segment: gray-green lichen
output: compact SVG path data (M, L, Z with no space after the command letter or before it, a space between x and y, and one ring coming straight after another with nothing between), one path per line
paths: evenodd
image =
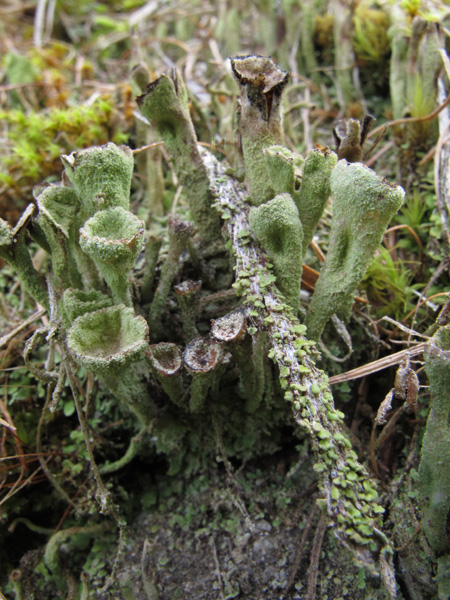
M48 293L43 279L34 267L31 258L26 242L26 228L35 211L34 205L30 204L25 210L15 227L11 227L6 221L0 218L0 257L14 267L23 285L32 298L39 303L45 308L49 309Z
M95 375L100 375L113 373L118 375L131 363L144 357L148 339L148 326L144 318L134 316L133 309L121 305L117 305L85 314L77 318L67 333L67 346L74 360Z
M429 380L431 400L430 409L423 438L419 471L419 486L422 516L422 529L432 549L438 558L439 570L438 582L439 598L443 600L450 587L450 550L448 540L448 517L450 509L450 345L450 325L439 328L430 342L426 355L425 369Z
M130 282L130 271L139 253L143 243L144 222L128 211L120 207L116 207L98 212L86 222L80 232L80 244L83 251L90 256L105 279L112 292L115 303L131 305Z
M167 152L173 161L175 168L188 200L193 219L198 227L202 239L206 242L221 240L220 223L217 213L212 208L213 201L197 145L197 140L189 112L188 101L188 94L184 83L180 75L176 70L170 76L163 75L150 84L144 94L137 99L138 104L142 113L158 131L164 141Z
M39 211L37 220L43 231L50 249L53 273L55 277L59 278L63 287L73 286L82 287L82 278L78 269L76 258L79 251L78 239L80 200L74 189L69 187L53 185L45 188L36 198Z
M300 288L303 260L302 244L303 240L303 231L297 208L291 196L285 193L277 196L272 200L257 207L253 207L249 214L249 223L256 238L268 254L273 264L278 287L293 310L294 314L298 313L300 297Z
M98 211L110 208L120 207L129 211L130 201L130 189L134 163L133 156L130 149L126 146L117 146L111 142L103 146L96 146L61 157L64 165L66 175L82 202L82 216L83 220L92 216Z
M277 194L285 192L291 195L297 207L303 230L303 254L305 253L312 239L330 194L330 177L337 161L337 155L327 148L315 149L309 152L306 159L299 155L281 146L273 146L263 150L272 186Z
M148 427L153 417L153 405L148 395L147 382L149 375L149 368L145 356L148 343L149 327L143 317L134 315L133 309L120 304L82 315L76 319L67 333L66 341L69 354L76 363L103 381L114 395L132 410L144 427Z
M331 175L331 191L333 195L333 216L330 237L330 242L325 262L315 286L315 290L306 317L309 337L315 340L319 339L324 326L334 313L339 312L347 315L352 304L354 291L364 276L375 252L379 246L388 223L403 202L404 191L401 187L393 185L381 178L372 170L360 163L351 163L344 160L338 162Z
M70 327L75 319L79 316L112 306L113 300L98 290L85 291L80 289L75 289L69 288L64 291L62 300L63 316L66 325Z
M334 530L340 542L352 552L360 563L374 572L378 569L387 588L394 594L392 587L392 550L382 529L381 515L385 511L378 503L378 494L376 485L360 462L347 437L342 431L343 413L335 409L327 375L314 364L318 354L312 341L306 338L306 328L292 313L291 309L283 302L275 285L276 278L271 274L268 262L255 244L241 234L248 229L244 198L244 194L231 179L225 177L221 167L209 153L204 152L204 161L208 168L210 180L215 190L219 208L233 211L234 219L227 220L227 229L235 251L237 281L253 324L253 332L266 329L271 347L269 355L278 366L281 387L285 390L285 400L291 404L295 420L309 436L315 459L315 470L318 476L321 493L319 504Z
M245 168L245 174L251 197L252 204L259 205L273 197L274 192L268 184L268 174L264 152L265 148L282 143L282 124L281 103L284 90L290 78L290 74L278 67L271 58L259 56L233 57L231 63L233 74L238 84L240 96L239 129L241 137Z

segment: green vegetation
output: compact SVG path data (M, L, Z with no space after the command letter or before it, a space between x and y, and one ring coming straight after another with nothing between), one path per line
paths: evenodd
M449 14L446 3L325 0L242 3L172 2L157 6L140 0L96 4L81 2L24 4L5 11L0 68L0 110L3 144L0 150L0 448L0 591L7 600L64 598L76 599L263 598L446 600L450 589L448 537L450 462L447 457L449 380L448 283L450 242L446 167L450 153L447 131L448 60L444 33Z

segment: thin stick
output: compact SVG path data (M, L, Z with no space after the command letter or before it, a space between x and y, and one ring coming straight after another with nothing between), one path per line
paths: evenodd
M385 233L387 233L385 234L401 229L407 229L413 236L419 248L420 253L419 254L419 262L423 261L422 260L423 254L423 246L421 241L418 235L414 229L410 226L406 224L401 224L388 228Z
M324 537L327 527L327 523L324 517L322 516L318 523L311 553L310 564L308 572L307 593L305 600L315 600L316 596L316 588L320 555L320 552Z
M330 385L361 378L365 376L379 371L397 364L401 362L407 356L411 357L419 355L426 349L428 342L423 342L412 348L403 350L386 357L377 360L347 372L329 378Z
M157 142L140 147L132 150L132 154L136 154L144 151L150 149L161 146L164 146L164 142L160 141L161 142Z
M310 513L304 530L301 539L298 549L297 548L295 559L288 582L285 589L286 595L290 590L294 583L296 575L301 565L302 560L305 547L316 515L318 510L318 506L315 502Z
M27 328L30 324L39 319L47 312L46 309L41 309L34 313L27 319L9 333L0 338L0 348L5 346L17 335L22 331Z
M425 122L434 119L444 108L450 104L450 93L446 98L444 102L429 114L423 117L407 117L393 120L387 122L371 131L367 137L368 139L373 137L380 132L385 128L407 123L414 123Z
M53 475L47 465L47 460L44 460L44 454L42 445L41 434L45 416L51 401L53 391L56 384L50 383L47 387L46 398L44 406L41 412L36 434L36 448L38 452L38 459L43 471L50 482L57 491L69 505L75 508L74 503ZM64 371L63 365L61 365L60 372Z

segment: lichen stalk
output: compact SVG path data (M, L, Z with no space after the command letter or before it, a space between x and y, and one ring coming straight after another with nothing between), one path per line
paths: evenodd
M196 320L199 306L198 303L198 298L202 285L202 281L195 281L187 280L174 287L175 290L182 317L184 334L185 333L186 342L190 341L199 335L196 325Z
M39 211L37 219L44 233L50 249L53 274L57 284L64 289L71 285L75 287L82 287L82 279L75 260L76 254L81 251L79 246L78 239L80 200L73 188L53 185L45 188L36 198Z
M142 178L145 191L145 204L148 211L148 215L146 219L146 224L149 225L150 220L153 215L163 216L164 210L163 204L164 190L164 178L162 166L162 153L160 147L154 147L138 153L136 157L136 170L139 177ZM150 145L156 141L156 133L143 118L135 118L136 136L136 144L137 148ZM148 67L143 63L139 63L132 71L132 77L140 93L144 93L150 81L150 73Z
M287 193L278 195L270 201L252 209L249 214L249 222L256 238L268 254L270 259L273 263L273 268L277 281L277 286L284 296L295 314L298 312L300 303L300 289L303 260L303 230L297 208L291 196Z
M422 445L419 473L420 491L422 514L422 528L433 550L438 554L450 554L446 528L448 513L450 509L450 432L449 428L450 416L450 325L439 329L430 342L427 350L425 367L430 385L431 404Z
M318 278L305 321L310 339L318 340L327 321L337 312L347 318L351 309L354 291L363 278L375 253L382 241L383 235L391 219L400 207L404 198L404 190L399 186L392 185L361 163L349 163L345 160L340 160L331 174L331 189L333 196L333 214L329 246L325 263Z
M391 550L386 537L381 531L381 514L385 511L377 503L378 494L375 483L358 460L349 440L342 432L343 413L335 409L332 395L326 374L316 367L315 361L318 355L314 343L306 338L306 327L300 323L283 301L275 285L275 277L267 265L267 259L249 235L248 210L244 202L245 192L238 187L237 183L226 176L223 168L210 153L204 151L203 155L219 211L229 211L233 216L226 221L227 229L235 254L237 278L235 287L242 296L250 318L249 332L253 334L266 329L271 348L269 355L279 367L281 385L285 390L285 399L291 403L295 421L309 436L315 460L314 468L318 475L321 494L320 506L341 543L351 550L359 562L374 572L378 572L375 561L380 550L389 558ZM389 567L384 573L391 572Z
M192 122L190 118L188 102L188 93L180 75L175 69L170 76L163 75L148 85L146 92L137 99L138 104L142 113L158 131L164 141L166 150L174 165L175 170L188 200L193 219L199 230L200 236L205 243L221 240L221 234L219 218L211 206L214 200L208 187L206 173L197 146L197 140Z
M30 204L24 212L16 226L13 228L4 220L0 218L0 257L10 264L17 272L20 280L26 290L34 300L48 310L49 306L48 293L43 279L34 267L25 241L27 224L34 212L34 206Z
M248 56L231 58L232 71L239 87L240 97L239 124L245 168L246 182L249 188L252 204L259 205L275 195L267 182L268 173L264 153L264 149L282 142L282 124L281 103L284 90L290 78L289 73L280 69L271 58L259 56Z
M152 297L153 286L159 254L163 242L162 237L150 235L145 243L145 262L144 271L142 279L141 292L141 300L143 304L149 303Z
M339 86L338 93L340 92L341 109L348 110L350 103L356 99L355 86L354 88L352 74L354 66L356 63L352 42L353 18L353 3L348 0L331 0L329 9L333 16L333 31L335 54L335 60L336 78Z
M163 327L161 322L162 316L166 308L166 303L173 281L178 269L178 262L181 254L186 247L189 238L193 233L194 228L192 223L175 218L170 218L168 224L169 246L168 253L162 266L160 278L151 305L149 315L149 320L152 338L158 338L163 336Z

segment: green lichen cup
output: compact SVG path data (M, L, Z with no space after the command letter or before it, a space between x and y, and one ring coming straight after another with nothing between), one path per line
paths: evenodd
M400 207L403 201L405 193L401 187L391 184L362 163L349 163L345 160L340 160L332 172L330 180L333 199L333 214L329 246L325 262L315 286L315 290L306 317L306 323L309 339L318 340L327 322L335 312L347 319L352 306L354 292L366 273L371 260L382 241L384 233L391 219Z
M110 288L113 296L114 302L118 304L122 303L131 306L131 298L129 277L130 271L142 247L144 231L144 222L122 208L118 207L97 212L92 218L88 220L80 231L80 244L83 251L91 257Z
M80 200L74 189L70 187L52 185L43 189L36 199L39 212L37 220L44 233L51 252L52 267L55 276L61 279L63 286L76 285L81 287L82 281L76 263L76 254L79 250L77 233L80 225L79 219Z
M101 146L94 146L78 152L74 152L69 155L63 155L61 159L65 167L65 174L82 201L82 211L84 219L93 216L97 211L115 207L120 207L128 211L130 204L130 190L134 161L131 150L125 146L117 146L111 142Z
M65 322L68 326L72 325L75 319L85 314L94 312L98 310L112 306L112 299L101 292L97 290L83 291L85 290L68 288L64 291L62 305L63 303L63 315Z
M137 417L144 427L148 427L154 417L153 407L148 394L147 383L149 372L145 355L148 344L149 329L145 319L140 316L134 316L134 310L123 305L117 305L80 316L74 322L67 334L67 346L70 354L76 363L97 377L108 387L112 394L130 409Z
M80 366L84 366L88 371L100 377L107 375L119 376L126 367L144 357L148 341L148 325L143 317L134 315L133 309L121 305L117 305L112 307L101 309L76 318L67 335L67 343L69 351L72 357Z

